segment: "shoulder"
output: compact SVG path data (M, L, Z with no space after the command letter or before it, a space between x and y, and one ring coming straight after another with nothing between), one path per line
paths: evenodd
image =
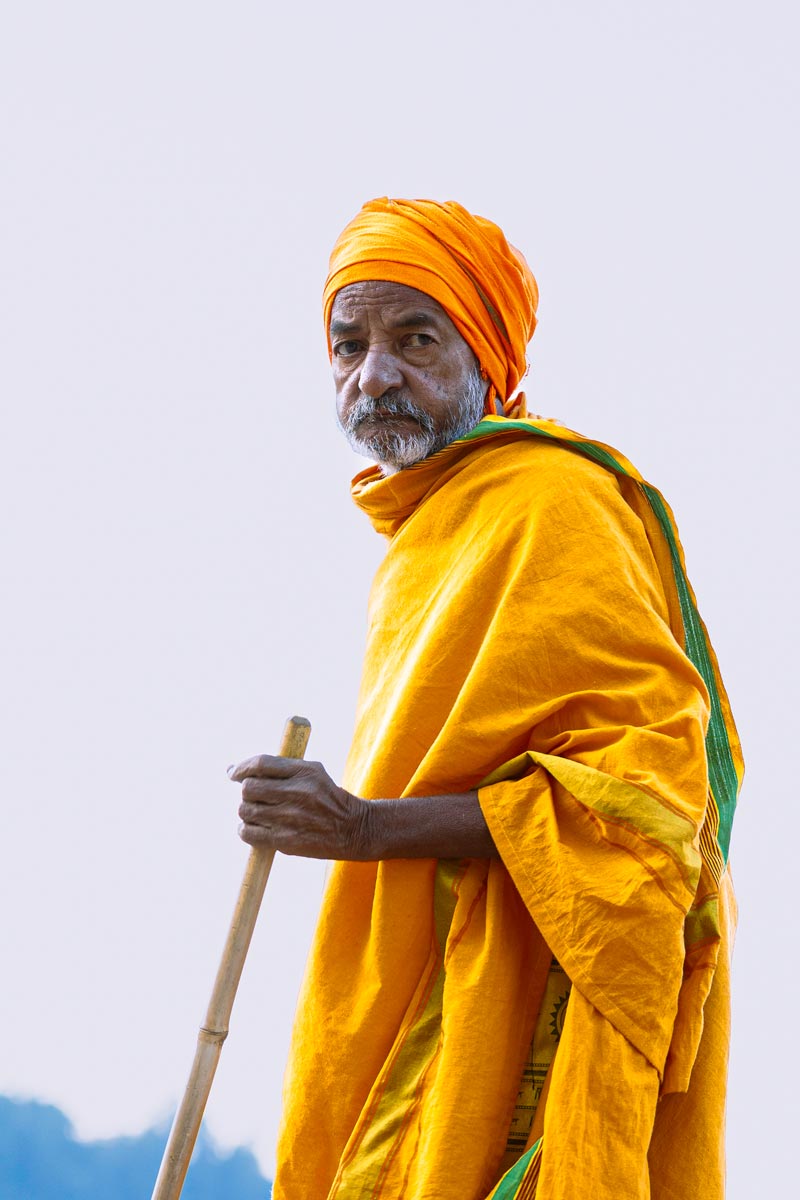
M520 517L544 509L574 509L624 505L619 479L613 471L588 457L579 450L549 438L522 433L479 441L468 450L461 464L460 477L461 489L470 494L481 490L492 504L502 506L508 516L516 512Z
M552 438L523 433L480 440L463 462L461 487L455 490L456 507L465 532L478 527L492 542L496 553L511 553L516 561L527 560L537 572L547 567L560 573L569 570L597 578L606 569L642 578L661 592L650 531L644 521L645 501L639 483L596 461L578 449Z

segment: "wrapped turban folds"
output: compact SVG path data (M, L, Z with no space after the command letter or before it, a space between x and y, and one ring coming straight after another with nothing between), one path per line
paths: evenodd
M474 353L491 386L487 398L487 410L493 412L495 395L502 401L506 415L524 415L524 397L514 393L527 368L526 347L535 329L538 292L536 281L522 254L508 243L499 227L482 217L472 215L457 203L380 198L367 202L341 234L333 250L323 296L325 328L329 329L331 309L337 291L356 282L378 280L407 285L434 298L443 308Z

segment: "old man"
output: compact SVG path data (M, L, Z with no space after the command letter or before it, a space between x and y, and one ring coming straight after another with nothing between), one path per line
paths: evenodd
M381 199L367 203L336 242L323 298L340 426L354 448L377 462L354 479L353 497L388 545L370 597L366 654L355 733L342 787L317 764L261 756L240 765L242 837L289 854L335 859L301 995L287 1073L275 1200L577 1200L719 1200L724 1194L723 1120L728 1036L728 970L732 900L727 861L731 819L742 771L739 746L715 659L688 583L673 518L664 500L620 453L548 421L529 418L519 386L535 321L538 292L530 267L497 226L455 204Z

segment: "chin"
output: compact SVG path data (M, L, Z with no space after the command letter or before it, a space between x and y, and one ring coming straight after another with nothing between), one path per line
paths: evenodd
M424 459L434 447L434 437L420 430L404 435L386 430L371 435L348 439L352 449L362 456L372 458L385 473L395 473Z

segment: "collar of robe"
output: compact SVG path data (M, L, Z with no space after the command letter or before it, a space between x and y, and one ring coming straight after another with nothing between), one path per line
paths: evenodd
M538 419L513 420L503 416L485 416L470 433L410 467L386 477L376 464L355 475L350 489L355 503L367 515L376 531L391 539L423 500L438 491L459 469L465 457L475 452L479 445L500 438L518 438L537 434L559 438L560 434L569 433L557 422Z
M394 474L384 476L379 466L371 466L360 473L352 480L352 495L355 502L367 515L376 531L390 539L394 536L423 500L438 490L457 468L464 456L474 451L474 444L460 439L427 458Z

